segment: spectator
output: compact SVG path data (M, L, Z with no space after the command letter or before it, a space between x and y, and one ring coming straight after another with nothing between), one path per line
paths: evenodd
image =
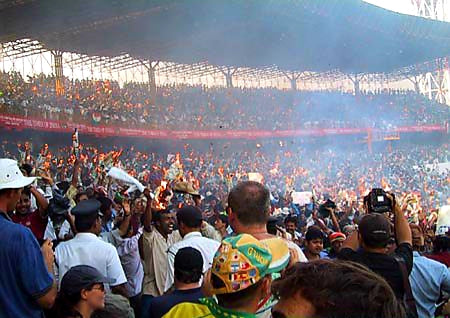
M110 232L104 232L100 234L103 240L111 244L116 248L123 268L127 279L125 287L128 297L137 317L140 317L141 303L141 295L144 272L139 251L138 243L143 231L142 227L138 229L137 233L133 236L133 228L131 224L132 213L128 201L124 200L121 204L123 211L123 218L117 225L117 229L115 229Z
M224 239L230 236L227 230L229 225L228 216L224 214L218 214L216 218L214 223L214 227L221 235L222 239Z
M0 244L0 278L2 286L0 290L0 317L42 317L43 313L42 308L47 309L53 306L56 297L57 291L53 276L53 268L54 258L51 241L45 241L41 248L32 232L27 228L12 222L7 214L12 212L20 198L23 187L30 185L36 179L23 176L15 161L8 159L0 159L0 240L3 244Z
M277 236L267 233L267 225L269 217L270 205L270 195L268 189L260 183L252 181L248 181L240 183L231 190L228 196L228 213L230 223L235 233L240 234L248 233L263 243L267 243L280 240ZM281 255L280 258L289 258L291 263L299 261L308 261L300 249L293 241L285 240L289 248L289 255ZM261 304L261 308L257 314L262 317L270 312L274 302L273 297L269 297Z
M111 284L115 281L104 277L96 268L86 265L79 265L71 268L62 277L60 290L55 304L55 308L52 311L53 317L62 318L76 318L74 317L90 318L95 310L102 309L105 307L105 288L104 284Z
M168 270L167 257L167 252L170 246L182 239L178 231L173 231L175 220L175 214L171 209L161 210L157 210L152 214L151 203L153 202L148 194L144 222L144 233L142 237L142 246L140 254L143 261L144 269L144 279L142 291L142 313L148 312L150 304L152 298L163 295Z
M101 214L99 210L101 205L100 202L94 199L90 199L81 202L72 209L72 213L75 217L75 226L77 233L75 237L68 241L60 243L57 247L55 253L56 262L58 270L58 277L62 277L71 267L78 265L88 265L97 269L101 274L109 279L115 282L110 285L105 286L108 292L110 288L114 292L126 296L125 284L127 280L119 259L117 251L112 245L101 240L98 236L101 230Z
M297 217L294 215L288 215L284 220L285 227L287 232L291 235L293 241L300 245L299 243L301 243L302 239L302 234L297 231L298 223Z
M201 228L203 221L201 212L197 207L191 206L183 206L177 213L177 218L180 235L184 238L179 242L169 247L167 254L168 265L167 266L168 270L165 287L166 291L170 289L174 282L174 259L179 249L189 246L195 248L201 252L203 259L203 273L205 273L211 266L214 255L219 247L220 243L214 240L202 236L201 232Z
M405 318L405 313L401 305L397 300L394 293L385 280L365 267L355 263L324 259L306 263L298 263L288 269L284 277L276 281L272 285L273 292L280 299L273 309L272 316L276 318L299 317L306 318L348 318L352 317L359 318Z
M16 206L15 212L11 218L14 222L29 227L39 242L42 242L44 238L44 234L48 223L48 215L47 210L48 206L48 202L42 194L34 187L30 186L31 187L24 188L21 194L20 200L18 202ZM36 198L38 210L34 211L31 211L31 197L32 195Z
M200 304L189 302L179 304L171 309L163 318L187 316L193 318L200 317L254 317L260 306L266 298L270 297L271 274L287 266L288 259L274 266L272 255L288 250L286 244L281 240L272 240L272 244L265 244L248 234L243 234L234 237L230 237L224 240L214 258L212 267L207 278L211 285L211 292L217 298L217 302L213 297L200 299Z
M447 266L448 267L450 267L450 253L449 249L450 243L450 238L447 236L440 235L442 236L436 236L433 243L433 253L432 253L425 256L429 258L439 262Z
M327 257L331 259L335 259L340 251L342 247L343 243L346 239L346 235L340 232L332 232L334 233L330 234L329 239L331 245L328 252L327 253Z
M306 257L309 261L316 260L324 258L328 258L327 254L323 251L323 241L325 237L324 233L316 226L310 226L307 231L305 235L305 244L304 253Z
M173 307L182 302L187 302L198 303L203 296L200 285L200 281L203 271L203 258L201 253L197 249L190 247L184 247L179 249L175 257L174 266L175 290L169 294L154 298L151 303L150 318L161 318Z
M100 210L100 211L102 215L102 232L108 232L112 231L113 227L113 222L115 215L115 211L114 211L112 206L113 202L112 200L108 198L103 196L100 196L96 199L101 203Z
M415 299L419 318L431 317L435 316L436 305L442 292L450 293L450 273L448 268L444 265L436 261L427 258L421 255L420 252L424 246L424 237L422 229L418 226L414 224L410 224L412 234L413 250L413 255L414 259L413 263L413 267L409 278L413 295Z
M375 213L368 214L363 217L359 223L358 230L353 233L350 237L346 239L338 256L340 259L353 261L365 265L376 273L385 278L390 285L399 300L403 300L405 292L404 287L404 280L400 264L396 257L402 261L405 265L408 276L412 269L413 263L411 231L401 209L396 202L392 208L394 215L395 236L397 241L397 247L393 255L386 255L386 248L391 236L391 226L389 220L383 215Z

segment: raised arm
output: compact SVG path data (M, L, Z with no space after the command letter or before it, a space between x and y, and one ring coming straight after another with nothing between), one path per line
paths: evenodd
M129 204L127 201L123 201L122 206L124 210L124 213L123 220L120 225L119 228L119 234L122 238L123 237L127 234L130 223L131 217L130 205Z
M394 211L395 237L396 235L397 244L407 243L411 245L412 245L412 237L411 230L409 226L408 222L403 212L406 207L406 203L401 209L397 202L396 201L393 209Z
M358 247L359 249L358 231L359 230L355 230L344 242L342 246L342 248L349 248L353 250L353 251L357 251Z
M77 158L74 163L73 169L73 173L71 183L72 186L76 188L78 185L79 180L80 166L80 162Z
M43 218L47 218L48 214L47 212L48 206L48 202L46 198L33 186L31 186L30 191L35 198L39 211L41 217Z
M144 227L145 231L150 232L151 232L152 216L152 208L151 210L152 200L150 194L150 190L146 188L144 191L144 195L147 199L147 202L144 217Z

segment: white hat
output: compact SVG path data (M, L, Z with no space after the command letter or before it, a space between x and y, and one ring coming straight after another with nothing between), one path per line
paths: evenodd
M37 178L33 177L24 177L18 166L15 160L0 158L0 190L5 189L18 189L29 185Z

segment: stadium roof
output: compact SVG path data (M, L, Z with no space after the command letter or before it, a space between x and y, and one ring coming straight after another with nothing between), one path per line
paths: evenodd
M126 53L135 58L154 61L165 61L186 64L206 63L214 65L259 68L277 67L286 70L323 72L333 70L351 73L371 73L390 72L399 68L450 55L450 24L396 13L356 0L329 0L325 1L299 0L215 0L211 1L195 0L136 0L132 1L104 0L83 1L79 0L0 0L0 43L25 38L37 40L46 48L98 56L119 56Z

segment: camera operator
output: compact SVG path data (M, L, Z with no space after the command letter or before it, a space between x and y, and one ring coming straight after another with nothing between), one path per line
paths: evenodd
M407 287L402 268L406 268L405 272L409 275L412 269L413 263L412 238L411 231L408 223L400 206L396 203L393 195L385 192L380 189L375 189L365 198L367 214L362 217L358 225L358 230L352 233L350 237L346 239L338 256L339 259L353 261L365 265L373 271L386 279L399 300L403 300ZM383 214L386 210L390 210L394 216L394 232L397 243L397 247L393 254L388 255L386 247L391 237L391 224L388 218ZM386 209L382 209L383 205Z

